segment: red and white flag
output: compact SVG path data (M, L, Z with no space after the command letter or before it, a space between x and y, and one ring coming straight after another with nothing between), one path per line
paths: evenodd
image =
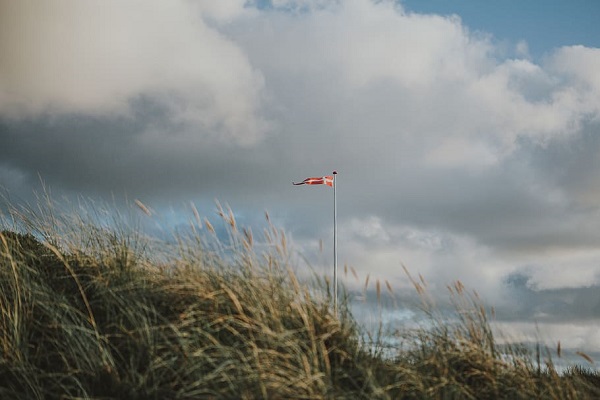
M320 185L324 184L333 187L334 181L334 180L333 176L324 176L322 177L313 177L307 178L301 182L297 183L293 182L293 185Z
M325 185L333 187L333 201L334 205L333 210L333 222L334 226L333 233L334 265L333 281L334 293L334 311L337 316L337 268L337 223L336 200L336 189L337 185L335 182L335 178L337 175L337 171L333 170L332 175L319 177L309 177L298 183L292 182L295 185Z

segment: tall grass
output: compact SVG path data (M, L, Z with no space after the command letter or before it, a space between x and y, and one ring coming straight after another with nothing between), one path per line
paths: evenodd
M213 225L194 209L189 234L177 234L170 241L145 238L139 225L113 212L77 206L68 212L58 210L47 195L34 207L9 209L0 238L0 398L25 399L115 398L119 399L286 398L311 399L336 398L363 399L481 398L592 398L600 396L599 375L585 369L572 369L560 376L550 365L541 370L520 349L498 346L491 331L487 313L476 296L468 293L458 282L449 288L457 310L457 323L449 324L430 308L428 325L396 334L401 345L391 351L381 352L384 342L366 343L365 335L352 316L347 298L340 305L338 316L333 314L326 281L316 276L309 280L297 277L295 258L284 233L267 220L260 238L238 225L231 210L218 206L217 211L228 231L225 239L219 238ZM412 280L417 291L427 300L424 282ZM138 201L136 206L150 219L153 211ZM378 299L382 294L382 285L377 281ZM394 292L386 282L388 293Z

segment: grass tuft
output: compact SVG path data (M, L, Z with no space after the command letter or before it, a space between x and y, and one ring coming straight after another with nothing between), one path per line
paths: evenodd
M344 297L336 316L332 311L327 279L316 277L308 281L297 276L293 254L285 234L273 226L267 213L263 239L238 225L230 208L217 207L228 235L220 239L214 226L193 207L192 234L175 234L174 240L158 240L145 237L137 223L125 222L120 214L77 206L78 212L61 213L46 196L42 204L31 209L13 207L0 235L0 398L31 399L113 398L117 399L280 398L319 399L331 398L366 399L594 398L600 396L600 380L597 371L576 367L559 376L550 362L544 370L532 363L525 350L497 345L489 324L490 317L476 292L470 292L458 281L448 287L457 314L451 323L436 313L424 279L409 278L422 299L427 320L423 326L396 333L398 345L389 346L382 335L365 334L351 314L348 297ZM133 203L146 219L156 214L138 199ZM382 302L381 280L376 280L377 303ZM389 296L395 294L390 283L384 280ZM210 237L199 236L205 225ZM363 285L365 296L369 281L368 274ZM588 354L579 354L592 363ZM356 270L349 268L357 281Z

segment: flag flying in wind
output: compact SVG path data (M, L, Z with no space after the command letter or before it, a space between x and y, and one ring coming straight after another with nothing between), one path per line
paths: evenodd
M333 176L324 176L322 177L313 177L307 178L301 182L297 183L293 182L293 185L320 185L324 184L333 187Z
M337 171L333 170L333 175L318 177L309 177L298 183L292 182L295 185L325 185L333 187L333 201L334 205L333 210L333 221L334 225L333 236L334 262L333 284L334 300L334 311L337 316L337 296L338 298L337 283L337 223L336 200L336 187L335 178L337 175Z

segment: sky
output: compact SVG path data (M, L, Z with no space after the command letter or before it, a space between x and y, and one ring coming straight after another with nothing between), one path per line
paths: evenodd
M332 230L332 189L325 186L292 186L290 182L337 172L338 259L361 275L388 282L401 293L412 290L403 268L424 277L434 295L445 296L447 285L458 279L496 308L498 322L508 337L561 343L563 349L600 355L600 105L600 2L589 0L544 0L485 2L470 0L344 0L198 1L188 0L52 0L44 2L0 0L0 185L16 203L31 201L42 181L56 196L139 199L174 226L190 219L192 202L202 215L215 216L215 198L232 208L240 225L262 229L265 210L315 268L329 274ZM359 285L350 279L343 281L350 288ZM314 257L322 240L324 253Z

